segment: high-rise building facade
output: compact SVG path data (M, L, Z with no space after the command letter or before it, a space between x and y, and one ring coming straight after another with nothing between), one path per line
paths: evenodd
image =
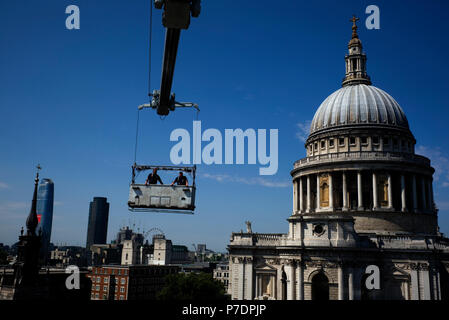
M40 252L40 259L44 264L47 260L48 256L48 250L50 242L52 227L53 214L54 198L54 184L52 180L47 178L43 178L39 184L37 195L37 212L38 222L37 231L41 230L42 234L42 242Z
M91 245L96 244L106 244L108 222L109 208L109 204L106 197L95 197L91 203L90 201L89 215L87 236L86 247L89 251Z

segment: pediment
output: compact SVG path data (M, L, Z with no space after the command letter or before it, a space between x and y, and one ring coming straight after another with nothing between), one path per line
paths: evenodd
M258 264L254 267L259 271L274 271L278 270L274 267L264 262L262 262Z

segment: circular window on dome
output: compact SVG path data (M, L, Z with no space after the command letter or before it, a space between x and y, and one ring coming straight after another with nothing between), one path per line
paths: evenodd
M317 224L313 225L313 234L316 236L320 236L324 234L325 233L325 229L323 225L321 224Z

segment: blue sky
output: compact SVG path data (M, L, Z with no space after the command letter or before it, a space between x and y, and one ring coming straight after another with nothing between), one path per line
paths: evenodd
M368 57L367 69L374 85L390 93L404 109L417 142L417 152L430 157L436 170L434 188L441 230L449 235L449 143L448 134L449 46L447 41L449 10L448 1L283 1L282 5L269 1L242 1L236 4L220 0L203 1L203 9L199 19L192 19L190 29L182 32L174 78L173 90L179 100L198 102L203 129L216 128L223 133L226 128L279 129L279 169L277 175L260 177L257 165L199 165L197 211L195 215L129 213L126 206L130 177L130 167L134 159L137 106L148 101L148 41L149 1L101 0L49 0L43 1L1 0L0 8L0 242L14 243L29 211L36 163L43 165L42 177L49 177L55 181L55 201L52 242L85 245L89 203L94 196L106 196L111 204L108 239L114 238L120 226L131 223L146 229L157 227L178 244L205 243L212 249L224 251L232 231L244 229L244 221L252 220L254 232L288 232L287 219L291 212L292 192L289 173L294 161L305 156L303 141L305 127L322 101L340 87L344 72L344 57L351 34L350 18L354 13L361 18L359 33ZM191 130L195 114L190 110L180 110L161 120L151 111L141 112L137 159L139 163L168 164L170 148L175 144L169 141L170 132L177 127ZM164 35L160 11L154 9L151 88L159 87ZM65 7L71 4L79 5L81 15L81 30L65 29ZM380 8L380 30L367 30L364 26L366 5L375 4Z

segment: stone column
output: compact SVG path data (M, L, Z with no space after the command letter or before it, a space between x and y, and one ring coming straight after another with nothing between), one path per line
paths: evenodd
M442 300L441 293L441 281L440 272L437 270L435 270L435 287L434 292L435 290L434 296L435 294L435 300Z
M244 300L245 298L245 294L244 290L245 286L245 263L243 258L238 258L239 263L238 270L239 268L239 272L238 295L238 299L240 300Z
M293 180L293 214L297 214L296 213L298 210L298 182L295 180Z
M333 192L333 188L332 173L329 173L329 209L333 211L334 209Z
M349 269L348 278L348 292L349 300L354 300L354 282L353 277L354 279L353 270L352 268Z
M429 177L427 180L426 178L427 193L428 195L427 200L428 198L428 203L427 207L430 212L433 208L433 203L431 193L432 195L431 186L431 180Z
M289 266L290 267L289 278L290 281L288 282L289 284L287 296L288 300L295 300L295 266L293 262L291 262Z
M404 174L401 174L401 210L402 212L406 212L407 211L406 204L406 195L405 178Z
M255 281L254 286L255 286L254 290L255 294L254 295L256 299L259 295L259 280L257 274L255 276Z
M306 212L309 213L311 210L311 190L310 175L307 175L307 204L307 208Z
M391 209L393 208L393 203L392 186L392 177L390 173L388 175L388 208Z
M247 279L246 284L246 290L244 293L245 299L249 300L253 300L254 298L253 278L253 259L251 258L246 258L246 262L245 266L246 270L245 271L245 275Z
M423 176L421 179L421 187L422 199L422 203L423 211L426 210L427 210L426 196L425 187L425 179Z
M318 173L317 176L316 182L317 186L317 193L316 206L316 210L314 211L319 211L320 207L320 178Z
M342 174L342 182L343 202L343 206L342 210L345 211L349 210L348 209L347 198L347 187L346 174L344 171Z
M363 201L362 196L363 198L362 191L362 175L360 171L358 171L357 174L357 181L358 199L358 210L363 210Z
M419 271L417 270L412 270L410 275L411 277L411 300L420 300L419 278Z
M303 180L301 176L299 179L299 211L302 212L304 211L304 207L303 194Z
M344 281L343 272L343 268L340 264L338 267L338 300L344 300Z
M416 181L416 175L414 175L413 174L412 179L413 203L413 211L416 212L418 211L417 192Z
M410 300L410 294L409 296L410 288L410 284L411 283L407 282L405 284L405 299L406 301Z
M298 289L298 300L304 300L304 276L302 260L297 262L298 276L298 285L297 283Z
M431 293L430 274L428 268L424 268L424 269L417 271L420 272L420 278L422 279L423 287L423 300L431 300Z
M377 181L377 176L375 172L374 171L372 175L372 179L373 197L373 209L376 210L378 209L378 198Z

